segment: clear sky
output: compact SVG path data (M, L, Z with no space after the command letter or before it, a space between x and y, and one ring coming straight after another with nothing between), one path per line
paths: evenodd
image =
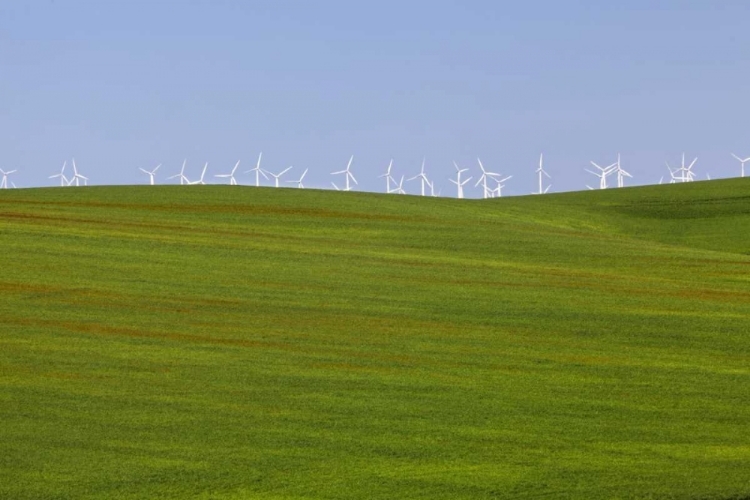
M163 164L156 182L177 172L186 157L189 177L197 177L204 162L209 161L209 176L229 170L239 158L242 170L251 169L260 150L264 153L264 167L275 172L292 165L289 180L307 167L310 186L330 186L330 172L344 168L350 155L355 155L353 170L363 190L383 190L377 177L393 157L395 175L416 175L423 157L427 158L427 171L443 194L456 194L447 180L456 161L475 170L478 156L489 169L514 176L507 184L506 194L527 194L535 188L534 168L542 151L555 191L583 189L597 180L584 171L590 160L611 163L619 151L636 184L656 183L667 172L664 161L677 163L682 152L699 157L695 170L701 178L738 176L739 165L729 153L750 157L750 1L606 1L384 0L369 2L350 0L174 0L5 0L0 3L0 168L19 168L14 180L20 186L55 184L47 178L72 156L93 184L144 183L148 178L137 170ZM250 184L251 176L244 174L239 181ZM418 192L415 181L406 188Z

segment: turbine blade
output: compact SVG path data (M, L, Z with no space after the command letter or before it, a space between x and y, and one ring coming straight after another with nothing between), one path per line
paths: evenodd
M485 170L481 161L479 158L477 158L479 166L483 173L485 173Z

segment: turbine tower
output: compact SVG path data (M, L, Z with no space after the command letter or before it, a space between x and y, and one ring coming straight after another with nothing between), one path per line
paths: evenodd
M463 186L469 182L473 177L466 178L462 183L461 178L461 174L469 169L460 169L456 162L454 160L453 164L456 169L457 173L456 172L457 177L456 180L450 179L448 180L457 186L457 199L464 199L464 193Z
M590 163L601 172L598 173L588 169L584 169L588 172L600 178L600 182L599 189L607 189L607 177L617 169L617 163L614 163L606 167L602 167L592 161ZM589 185L588 187L591 189Z
M512 175L499 180L494 178L493 179L496 183L496 187L492 190L491 195L493 198L497 196L498 197L502 197L502 190L505 186L505 182L513 177Z
M256 181L255 186L258 187L260 186L259 181L261 175L267 180L269 180L264 170L260 168L260 166L262 155L262 151L259 155L256 166L251 170L244 172L247 173L255 172Z
M616 168L617 176L618 188L624 187L624 177L628 177L632 179L632 175L623 169L621 167L621 158L618 152L617 159Z
M280 187L279 182L280 182L280 178L283 174L294 168L291 166L276 174L274 174L268 171L266 171L267 174L273 177L274 177L275 182L275 186L276 188Z
M188 178L184 175L184 173L186 166L186 159L185 159L182 166L181 170L178 174L168 177L168 179L178 178L179 176L180 181L180 185L189 184L190 184L190 182Z
M543 176L547 176L547 178L551 179L551 177L543 168L543 152L540 156L539 167L536 171L538 173L538 177L539 191L532 194L546 194L549 190L551 188L551 184L547 186L547 187L543 189Z
M745 163L749 161L750 161L750 157L742 159L733 153L732 152L732 156L741 163L741 177L745 178Z
M161 164L160 164L156 167L155 167L153 171L148 171L142 168L138 169L150 176L150 185L154 185L155 183L155 175L156 171L160 168Z
M293 183L297 184L297 188L301 188L300 189L304 188L303 182L302 182L305 176L309 169L305 169L305 170L298 180L284 181L288 183Z
M395 185L395 181L391 176L391 171L393 164L393 160L392 158L385 174L378 176L378 178L386 178L386 193L391 193L391 181L393 181Z
M73 183L74 181L76 186L80 186L80 181L83 180L84 184L84 186L87 186L87 181L90 180L86 177L80 174L77 170L76 164L74 159L72 159L72 163L73 167L74 175L69 181L69 185Z
M407 179L407 181L415 180L420 178L421 186L421 196L426 196L425 185L430 186L432 192L433 188L432 185L426 175L424 170L425 166L426 158L423 158L423 160L420 173L416 176Z
M345 186L344 191L351 191L350 179L354 184L358 184L355 178L350 170L351 165L353 161L353 156L352 154L345 170L333 172L332 171L331 175L335 175L344 174L345 176ZM336 190L340 190L336 184L332 182L332 184Z
M240 163L240 161L238 161L235 165L231 172L228 174L216 174L215 177L220 178L229 178L230 180L230 185L237 185L237 182L234 176L234 174L238 167Z

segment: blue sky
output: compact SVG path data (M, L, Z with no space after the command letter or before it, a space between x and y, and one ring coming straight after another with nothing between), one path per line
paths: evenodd
M293 165L290 179L307 167L310 186L331 186L329 172L344 168L350 155L362 190L383 190L378 176L393 157L395 175L416 175L423 157L427 158L427 171L443 194L455 194L448 182L454 160L475 170L478 156L489 169L511 175L506 194L527 194L535 188L534 168L542 151L556 191L583 189L596 180L584 171L590 160L608 164L621 152L624 168L634 174L634 184L656 183L667 172L663 162L677 163L682 152L699 157L696 170L700 176L726 177L739 175L739 165L729 153L750 156L750 28L749 1L528 1L522 2L423 0L363 2L330 0L204 1L6 0L0 4L0 168L19 168L14 181L20 186L54 184L48 178L71 156L94 184L144 183L148 179L137 170L163 163L157 182L178 171L187 157L189 176L196 177L207 160L210 175L229 170L239 158L245 171L263 150L265 167L274 172ZM413 193L420 189L416 181L406 186Z

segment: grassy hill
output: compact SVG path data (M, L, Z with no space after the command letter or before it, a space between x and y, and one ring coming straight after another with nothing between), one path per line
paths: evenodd
M630 498L728 499L750 496L750 181L736 180L492 200L465 200L220 186L160 186L14 190L0 191L0 499L159 499Z

